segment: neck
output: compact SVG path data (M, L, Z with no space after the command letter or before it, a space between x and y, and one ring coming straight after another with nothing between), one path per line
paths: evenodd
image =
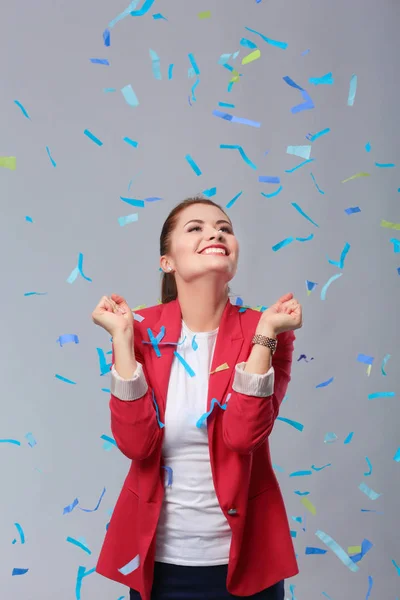
M212 331L218 328L228 299L226 286L217 290L210 290L209 286L194 286L190 285L178 290L178 299L181 310L183 320L189 329L194 332L203 332Z

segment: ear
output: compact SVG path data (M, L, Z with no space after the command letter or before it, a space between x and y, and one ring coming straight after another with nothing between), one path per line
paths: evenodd
M160 259L160 266L162 270L166 273L169 273L170 271L169 267L172 266L166 256L162 256Z

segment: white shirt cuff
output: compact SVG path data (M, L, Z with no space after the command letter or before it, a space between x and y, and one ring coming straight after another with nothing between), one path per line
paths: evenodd
M138 399L144 396L148 390L148 386L141 363L137 363L137 367L131 379L123 379L116 370L114 364L112 365L111 374L111 394L123 401L130 401Z
M244 369L247 362L240 362L235 367L235 374L232 387L234 391L247 395L261 397L267 397L272 395L274 390L274 379L275 375L273 366L264 374L258 374L245 372Z

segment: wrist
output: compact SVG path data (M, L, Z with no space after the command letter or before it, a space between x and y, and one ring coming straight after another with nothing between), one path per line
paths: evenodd
M279 332L274 328L268 324L262 324L262 323L258 325L258 326L255 333L258 334L275 339L276 339Z

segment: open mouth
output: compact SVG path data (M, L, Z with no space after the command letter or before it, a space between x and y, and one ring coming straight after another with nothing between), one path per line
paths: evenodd
M221 248L207 248L198 254L205 255L213 255L228 256L229 253L225 250Z

